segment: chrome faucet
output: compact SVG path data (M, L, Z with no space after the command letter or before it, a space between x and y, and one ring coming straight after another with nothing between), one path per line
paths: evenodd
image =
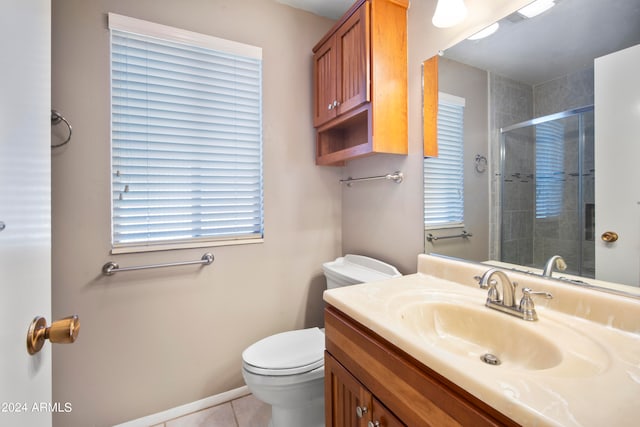
M533 300L530 295L542 295L547 298L552 298L551 294L547 292L536 292L527 287L522 290L523 296L518 305L515 301L515 292L517 287L517 283L511 281L505 272L497 268L493 268L486 271L480 279L480 287L483 289L488 289L488 293L485 306L518 317L528 321L534 321L538 319ZM497 287L498 283L494 276L498 277L502 286L502 296L499 292Z
M487 302L498 303L511 307L515 305L515 290L517 287L517 283L512 283L504 271L497 268L491 268L483 274L480 280L480 288L485 289L489 289ZM498 282L494 279L491 278L494 276L498 276L502 285L502 295L498 292L497 285Z
M545 277L552 277L552 275L554 268L558 271L563 271L567 269L567 265L563 258L559 255L554 255L546 262L543 271L542 275Z

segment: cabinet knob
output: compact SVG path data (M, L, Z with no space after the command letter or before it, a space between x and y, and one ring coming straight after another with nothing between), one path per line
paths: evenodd
M380 427L381 425L379 421L369 421L368 423L368 427Z
M362 418L368 411L368 408L365 406L357 406L356 409L356 413L358 418Z
M333 101L333 102L328 105L328 110L331 110L338 107L341 103L336 100Z
M606 231L601 235L601 239L605 242L608 243L612 243L617 241L619 237L617 233L612 231Z

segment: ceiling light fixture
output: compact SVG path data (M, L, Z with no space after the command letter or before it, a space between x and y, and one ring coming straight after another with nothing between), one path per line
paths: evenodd
M518 13L527 18L531 18L536 16L540 14L549 9L555 5L555 0L537 0L518 10Z
M481 30L469 37L468 36L468 40L478 40L487 37L491 35L497 31L499 27L499 24L500 23L496 22L491 25Z
M464 3L464 0L438 0L435 12L432 19L433 25L440 28L446 28L454 26L461 22L465 17L467 13L467 9Z

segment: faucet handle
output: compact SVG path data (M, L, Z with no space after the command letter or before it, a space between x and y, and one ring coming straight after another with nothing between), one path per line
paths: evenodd
M482 280L483 282L483 277L479 275L475 275L474 277L473 275L473 279L477 282L481 289L487 289L488 287L488 285L483 285Z
M541 295L545 297L547 299L552 299L553 297L554 296L550 293L545 291L534 291L531 289L527 287L526 287L522 289L522 292L525 297L526 296L530 297L532 295Z
M533 321L538 319L533 299L530 297L533 295L539 295L543 296L548 299L554 298L552 297L554 296L550 293L542 291L534 291L531 289L526 287L522 289L523 296L519 304L519 308L522 313L524 320Z

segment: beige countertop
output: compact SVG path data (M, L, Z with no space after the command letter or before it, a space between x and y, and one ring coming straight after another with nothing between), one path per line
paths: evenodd
M554 293L554 300L546 301L536 299L539 321L529 322L484 307L487 292L478 288L473 278L484 267L420 255L418 273L398 278L329 290L324 293L325 301L348 315L445 377L522 425L533 426L636 426L640 421L640 299L630 299L569 286L553 281L509 274L520 281L521 285ZM516 330L535 338L534 343L551 342L559 351L557 364L536 366L515 360L495 366L485 364L477 357L448 351L428 334L422 334L407 326L407 313L416 305L433 303L468 306L471 310L460 315L472 317L474 313L482 314L476 320L498 329L497 334L510 334L505 338L508 342Z

